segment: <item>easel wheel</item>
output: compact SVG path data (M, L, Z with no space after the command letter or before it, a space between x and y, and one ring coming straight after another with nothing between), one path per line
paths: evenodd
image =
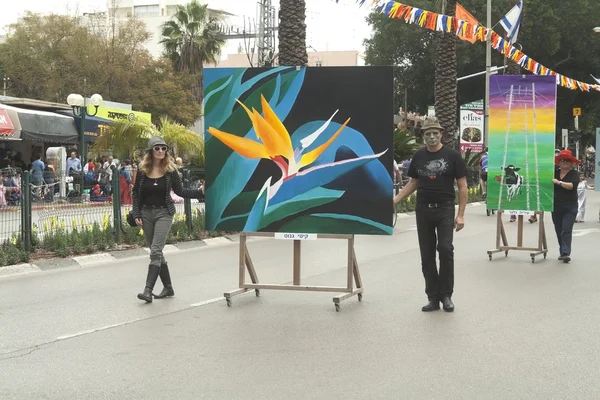
M335 305L336 312L339 312L340 310L340 304L338 303L333 304Z
M532 263L535 263L535 257L532 256L531 259Z
M362 293L359 293L358 296L358 301L362 301L362 297L363 297Z
M226 298L226 302L228 307L231 307L231 303L232 303L230 298Z
M260 291L259 289L255 289L255 293L256 297L260 297Z

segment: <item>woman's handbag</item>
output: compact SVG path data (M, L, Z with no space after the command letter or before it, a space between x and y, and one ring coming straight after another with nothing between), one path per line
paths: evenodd
M137 225L134 217L132 211L128 212L126 219L128 224L132 227L136 227Z

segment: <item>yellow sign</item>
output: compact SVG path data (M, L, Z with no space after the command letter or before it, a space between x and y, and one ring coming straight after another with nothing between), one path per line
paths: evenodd
M136 120L151 122L151 115L150 113L135 111L113 108L104 107L100 106L96 115L96 117L112 120L118 120L127 119L131 121Z
M581 116L581 108L573 108L573 116Z

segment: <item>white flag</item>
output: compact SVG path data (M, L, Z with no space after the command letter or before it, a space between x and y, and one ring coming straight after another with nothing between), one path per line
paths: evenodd
M508 39L511 45L515 43L518 35L521 22L522 13L523 5L523 1L521 0L501 19L499 23L500 23L507 33Z

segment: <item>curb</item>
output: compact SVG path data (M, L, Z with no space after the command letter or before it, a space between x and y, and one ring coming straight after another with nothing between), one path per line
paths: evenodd
M117 250L110 252L100 253L63 258L41 259L35 264L31 263L20 264L4 267L0 267L0 279L4 278L41 272L53 269L68 267L84 267L118 261L124 261L130 258L138 257L147 255L149 252L149 248L137 248L129 250ZM164 249L164 254L170 254L185 250L216 247L239 243L239 234L210 238L202 240L183 242L171 245L166 245ZM399 219L409 218L414 216L414 212L397 214ZM482 202L474 202L467 204L467 208L484 205L486 204ZM249 240L262 240L258 236Z
M5 278L36 273L59 268L70 267L84 267L118 261L124 261L130 258L145 256L149 253L149 248L137 248L129 250L117 250L110 252L100 253L63 258L41 259L35 263L24 263L4 267L0 267L0 279ZM171 245L166 245L164 249L164 254L172 254L184 250L206 248L210 248L238 243L239 241L239 235L229 235L231 236L218 237L201 240L183 242Z

